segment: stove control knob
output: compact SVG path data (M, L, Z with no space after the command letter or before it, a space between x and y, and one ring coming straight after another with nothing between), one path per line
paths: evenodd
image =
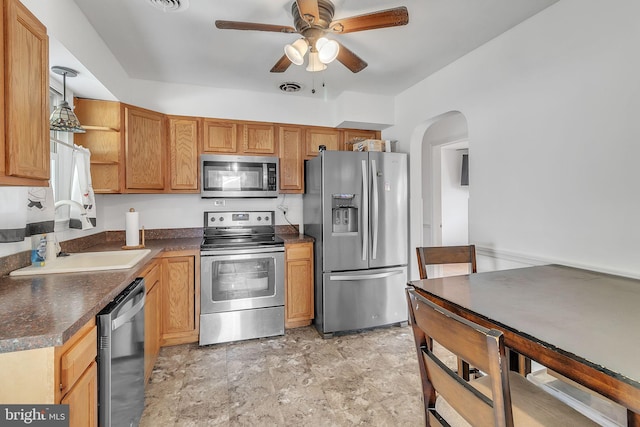
M215 220L215 217L211 217L210 220L210 222L215 222L216 218Z
M261 221L262 219L259 215L257 218L257 221Z
M221 221L224 221L224 217L220 217L219 220L219 221L223 222Z
M264 218L267 223L269 221L269 217L267 216Z

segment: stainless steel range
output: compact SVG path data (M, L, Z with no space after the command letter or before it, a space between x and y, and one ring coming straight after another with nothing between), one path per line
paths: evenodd
M200 345L204 345L284 334L284 242L275 235L274 211L219 211L204 213L204 237L201 247L201 288Z

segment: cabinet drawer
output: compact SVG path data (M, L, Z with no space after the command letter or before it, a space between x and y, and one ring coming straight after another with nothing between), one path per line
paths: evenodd
M91 363L95 361L97 354L97 328L95 324L66 349L60 358L60 386L62 394L69 390Z
M309 259L312 257L312 244L294 244L286 247L286 260Z

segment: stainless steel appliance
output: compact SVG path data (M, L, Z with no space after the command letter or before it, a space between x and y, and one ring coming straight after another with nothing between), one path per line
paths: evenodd
M138 278L100 312L97 317L99 334L98 355L99 377L99 401L98 418L100 427L138 426L144 407L144 315L145 293L144 279Z
M204 212L205 233L201 248L201 308L199 344L204 345L284 334L284 242L275 235L274 211L224 212Z
M407 155L402 153L323 151L315 158L306 162L306 191L303 197L304 232L315 238L315 265L316 277L315 300L315 326L325 336L330 336L335 332L406 322L408 318L404 291L407 281L408 192Z
M279 157L240 156L218 155L201 155L200 164L201 180L201 198L273 198L278 196L279 180Z

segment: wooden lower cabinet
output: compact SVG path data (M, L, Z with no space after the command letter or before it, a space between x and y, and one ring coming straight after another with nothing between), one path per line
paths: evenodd
M160 331L161 314L160 309L161 277L162 277L160 264L154 261L144 275L146 290L145 313L145 330L144 353L144 365L145 383L148 382L159 353L160 347Z
M69 427L97 427L97 390L98 375L97 364L94 360L89 366L72 388L62 399L60 403L69 405Z
M97 329L94 318L92 319L61 346L41 348L0 354L0 376L2 383L0 390L0 403L5 404L69 404L70 427L97 426L98 392L97 386L98 374L96 361L97 349Z
M314 317L314 282L313 259L313 242L305 242L301 243L285 244L285 263L286 267L285 282L285 328L292 328L310 325Z
M162 276L160 297L161 325L161 331L160 346L198 342L199 324L199 307L200 303L199 274L200 263L198 251L176 251L174 252L166 252L161 255L161 266Z

